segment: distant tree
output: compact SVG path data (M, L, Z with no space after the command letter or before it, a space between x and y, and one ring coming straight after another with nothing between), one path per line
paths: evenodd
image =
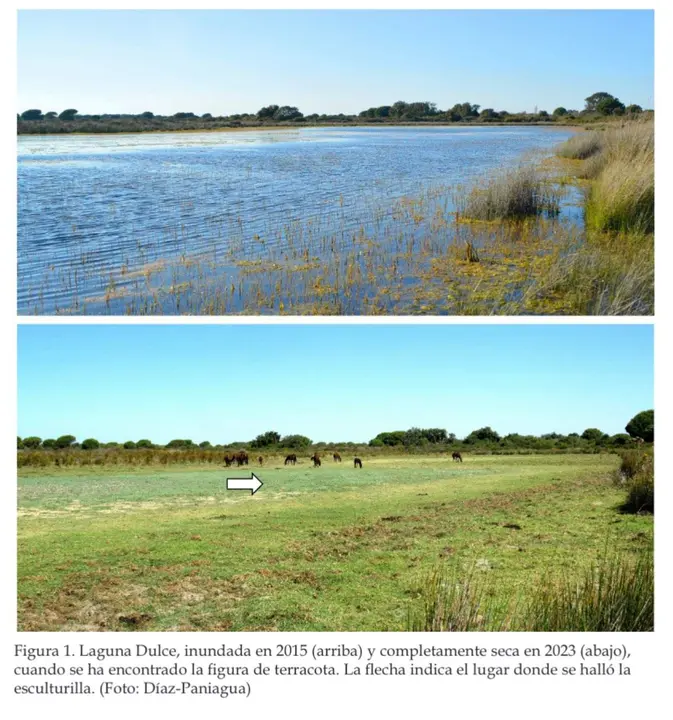
M636 104L630 104L625 108L625 112L628 114L638 114L643 112L641 111L643 111L641 106Z
M433 443L444 443L448 442L448 438L447 433L445 429L437 428L429 428L422 431L424 436L428 442Z
M469 444L477 442L499 442L500 438L499 434L488 426L487 426L471 432L465 439L464 442Z
M197 116L192 112L178 112L173 115L174 120L175 119L187 119L194 118Z
M305 448L311 445L311 439L305 436L296 434L294 435L289 435L282 437L279 444L283 447L295 449L300 449Z
M124 441L123 447L128 450L132 450L137 448L137 446L135 442L130 440L125 442Z
M622 447L631 444L632 440L631 436L624 433L613 435L610 439L611 444L616 447Z
M69 435L64 435L57 438L55 442L55 446L60 449L64 449L69 447L73 445L76 440L75 436Z
M212 119L212 117L213 117L211 113L206 113L201 116L202 119Z
M82 449L86 450L90 450L97 449L101 446L98 440L93 438L88 438L83 441L81 445Z
M57 117L57 112L53 111L48 111L50 112L45 113L44 117L47 119L52 119Z
M256 115L259 120L272 119L275 113L275 112L279 110L279 105L270 105L260 109Z
M42 447L46 449L55 449L57 446L56 441L57 440L49 438L51 439L45 439L42 443Z
M498 115L492 108L484 108L480 113L480 118L485 119L495 119L499 116Z
M17 435L17 450L25 449L23 448L25 447L23 441L20 437L18 437Z
M136 443L136 447L140 449L150 449L154 447L152 442L150 440L146 439L141 439Z
M550 117L548 112L544 110L540 110L538 113L538 116L544 118Z
M102 447L112 449L121 447L120 443L115 441L111 441L103 444Z
M144 112L139 116L145 119L151 119L155 117L154 113L150 111L146 111Z
M425 439L423 431L419 428L411 428L404 433L403 444L408 447L413 447L421 445Z
M27 437L23 439L23 444L25 448L30 449L35 449L41 446L42 440L41 438L34 436L30 436L32 437Z
M604 115L623 114L625 107L618 98L603 98L596 106L596 111Z
M74 120L76 115L78 111L75 109L67 109L59 114L59 120L69 122Z
M647 410L639 413L630 420L625 429L628 434L632 437L640 437L646 442L654 442L654 410Z
M27 121L38 120L42 118L42 111L38 109L31 109L24 111L21 115L21 119Z
M270 446L275 445L279 443L281 438L280 434L274 431L269 431L265 433L259 435L249 444L253 448L261 448Z
M603 436L603 432L596 428L589 428L585 429L581 436L581 438L590 442L596 442L600 440Z
M567 115L568 113L567 109L565 107L559 106L561 107L557 107L553 112L553 115L559 117Z
M393 431L391 432L383 432L378 434L369 444L373 446L378 446L383 445L392 447L404 444L406 433L405 431Z
M200 443L199 444L199 448L206 449L208 449L212 447L211 443L208 441L204 441Z
M193 447L194 445L193 441L188 439L174 439L169 442L166 446L166 448L186 448Z
M272 118L276 121L284 121L291 120L303 117L302 113L296 107L292 106L282 106L275 111Z

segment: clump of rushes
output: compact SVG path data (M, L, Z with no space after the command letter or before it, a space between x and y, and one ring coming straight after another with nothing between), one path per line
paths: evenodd
M553 215L558 214L560 206L560 191L549 184L533 166L523 166L511 171L507 171L472 189L468 194L458 198L458 219L488 221L518 219L542 214Z
M562 631L589 632L645 632L654 630L654 568L652 551L644 551L634 560L625 555L604 556L600 562L584 571L578 581L565 578L557 583L545 580L534 594L523 613L521 630L539 632Z
M560 145L556 152L558 156L568 159L573 159L584 160L598 154L601 150L603 146L601 134L596 131L577 133Z
M623 554L606 554L596 563L574 576L546 577L533 586L532 593L526 600L512 594L509 601L496 603L491 599L494 595L491 587L471 573L461 580L457 576L457 572L435 571L420 588L420 606L410 611L407 630L419 632L454 631L476 631L575 632L579 631L610 632L652 631L654 627L654 570L652 550L645 550L635 559Z

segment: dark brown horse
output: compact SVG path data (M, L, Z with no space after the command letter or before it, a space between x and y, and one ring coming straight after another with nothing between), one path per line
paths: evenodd
M333 454L333 458L335 462L341 462L342 460L341 456L338 452L334 452Z
M460 452L454 451L452 454L452 460L462 462L462 457Z
M242 450L235 454L234 458L238 466L248 465L249 458L248 453Z
M286 458L284 464L286 465L290 464L295 465L297 461L297 457L296 454L289 454Z
M258 457L258 462L260 466L262 466L264 461L263 455Z
M232 455L227 454L224 456L224 460L226 467L230 467L231 465L234 461L235 457Z
M312 460L314 464L314 467L320 467L321 465L321 461L319 456L316 452L313 456L311 456L310 460Z
M355 459L354 457L354 468L362 468L362 463L361 459L356 457Z

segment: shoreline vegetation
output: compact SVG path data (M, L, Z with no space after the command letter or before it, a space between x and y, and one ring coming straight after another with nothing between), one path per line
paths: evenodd
M563 126L590 125L619 117L652 116L654 112L633 104L627 106L607 92L597 92L587 98L585 108L581 111L557 107L552 113L536 109L533 113L500 111L467 102L455 104L451 109L439 110L436 103L399 101L389 106L372 107L357 114L314 114L305 115L293 106L268 105L257 112L217 116L207 113L199 116L192 112L179 112L169 116L157 115L150 111L134 114L81 114L75 109L67 109L59 113L52 111L44 113L39 109L28 109L17 115L17 134L22 135L151 133L156 132L193 132L239 130L273 130L336 126L354 127L389 126L559 125Z

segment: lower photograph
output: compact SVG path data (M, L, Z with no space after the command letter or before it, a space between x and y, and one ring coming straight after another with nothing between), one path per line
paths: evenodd
M363 631L654 631L654 448L653 327L648 324L314 324L117 325L107 324L24 324L18 328L17 551L17 630L22 631L114 632Z

